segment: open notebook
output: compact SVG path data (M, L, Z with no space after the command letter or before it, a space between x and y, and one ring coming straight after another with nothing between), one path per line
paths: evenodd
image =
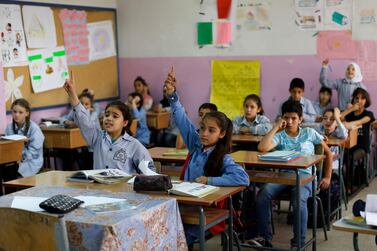
M173 184L173 188L169 190L169 193L172 194L184 196L196 197L201 198L203 197L219 190L219 187L198 183L184 182L182 182L177 184Z

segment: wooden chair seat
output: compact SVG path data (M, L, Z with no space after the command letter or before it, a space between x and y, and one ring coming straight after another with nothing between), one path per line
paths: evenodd
M229 210L223 209L205 207L204 209L205 217L205 222L204 220L205 225L206 225L226 219L229 215ZM199 212L197 207L187 206L180 206L180 212L183 224L188 224L199 225Z

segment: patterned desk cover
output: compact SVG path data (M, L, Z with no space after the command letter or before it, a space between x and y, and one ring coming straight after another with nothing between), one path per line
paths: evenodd
M4 196L0 198L0 207L11 206L12 202L14 196L50 197L57 194L65 194L73 197L78 196L100 196L125 199L137 209L133 208L119 211L96 214L89 210L84 208L77 209L65 215L69 241L70 246L70 250L146 250L187 250L185 236L177 202L173 199L153 198L147 195L132 193L117 193L100 190L91 190L57 187L45 187L41 186L28 189Z

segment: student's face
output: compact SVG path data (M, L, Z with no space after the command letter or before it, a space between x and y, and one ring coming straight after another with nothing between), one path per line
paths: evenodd
M23 107L19 105L15 105L14 107L13 105L12 114L13 120L19 125L23 125L25 123L26 117L28 117L30 113Z
M324 92L320 92L319 95L319 99L321 104L327 104L329 103L331 98L330 94L326 91Z
M121 133L122 129L127 125L128 121L123 119L124 118L121 111L118 108L111 106L106 109L104 116L103 123L104 130L110 134L110 135L117 134Z
M322 123L325 129L328 133L331 133L335 131L336 127L336 123L335 118L333 112L327 111L323 116L323 118Z
M87 97L81 97L80 100L81 103L88 111L92 106L91 100Z
M204 116L208 113L212 111L211 110L207 108L201 108L203 109L199 109L198 113L199 119L199 123L203 120Z
M201 142L204 147L209 147L213 146L217 143L219 139L223 138L225 135L225 131L222 132L220 128L217 123L216 119L209 117L208 119L208 117L206 118L200 122L200 128L199 133Z
M360 93L359 95L358 93L354 99L354 103L353 101L354 104L359 104L360 108L364 108L366 103L366 100L362 94Z
M353 79L355 76L355 69L353 65L351 64L349 65L348 66L346 70L346 77L349 79Z
M300 100L304 93L304 90L300 88L296 87L290 90L291 99L294 101L300 101Z
M302 117L299 117L297 113L293 112L287 112L289 113L284 113L283 118L286 122L286 126L285 129L287 133L296 133L298 129L298 128L302 121Z
M246 101L243 108L244 108L244 115L246 119L251 121L254 120L257 114L258 113L259 113L261 109L260 108L254 100L248 99L250 100L246 100Z
M141 81L137 80L139 81L135 81L134 84L135 92L142 94L143 94L144 90L144 86Z

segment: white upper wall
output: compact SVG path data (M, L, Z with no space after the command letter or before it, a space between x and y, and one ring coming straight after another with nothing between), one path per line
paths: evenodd
M316 38L313 36L314 32L300 31L294 22L294 15L293 0L265 0L271 3L271 8L270 17L272 24L272 31L242 31L238 32L232 47L228 49L220 49L210 46L206 46L200 49L196 43L196 23L201 20L198 13L200 9L200 0L160 0L156 1L146 0L118 0L117 3L119 52L121 57L167 57L190 56L225 56L248 55L312 55L316 53ZM206 2L216 0L203 0Z
M117 1L115 0L63 0L65 1L57 0L26 0L24 1L30 2L49 3L57 4L72 5L76 5L92 7L115 8L117 7ZM19 0L14 0L17 1Z

